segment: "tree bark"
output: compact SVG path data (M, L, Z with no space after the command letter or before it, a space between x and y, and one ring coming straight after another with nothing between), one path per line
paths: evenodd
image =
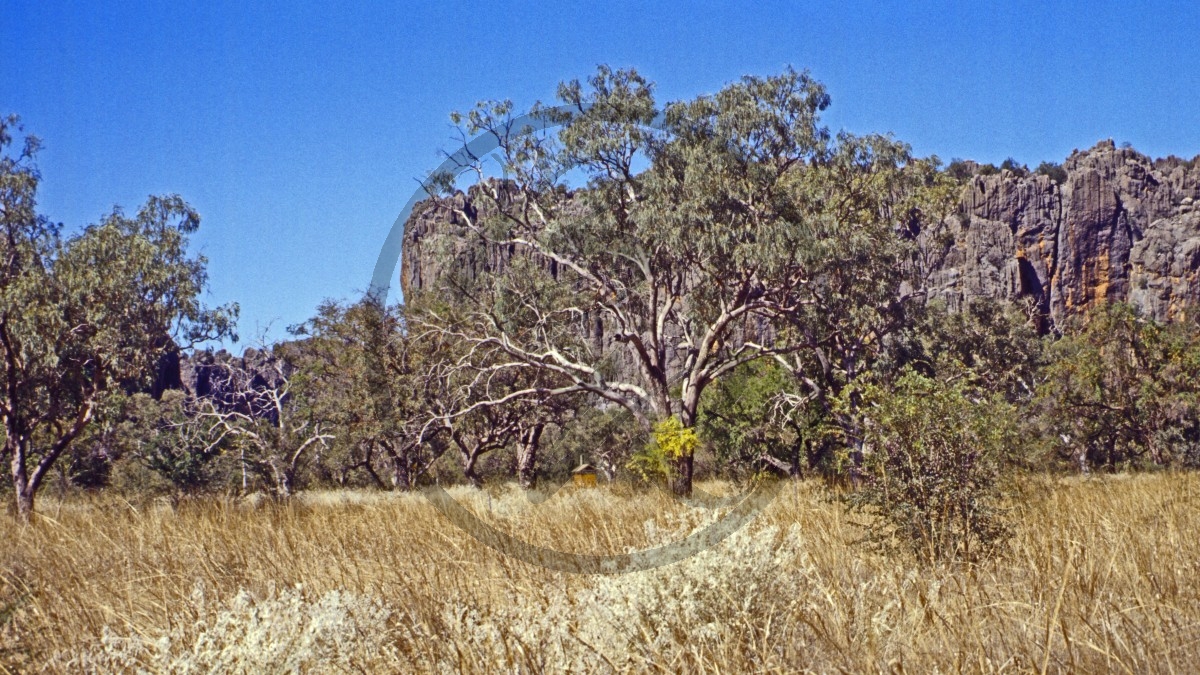
M472 486L478 489L483 487L483 482L480 476L476 473L475 469L478 455L473 453L464 457L463 470L464 475Z
M676 461L676 473L672 487L674 493L679 496L686 497L690 497L692 493L692 483L694 467L694 456L691 452L680 457Z
M522 436L517 448L518 470L518 479L522 489L529 490L536 487L536 467L537 457L543 425L539 424L526 430Z
M18 520L23 523L29 523L33 512L35 498L40 482L38 475L30 478L23 465L18 470L14 460L14 469L13 484L16 503L16 509Z
M16 494L16 500L17 516L19 521L24 524L29 522L33 511L34 503L34 493L24 490L18 490Z
M374 446L367 442L363 447L364 456L360 466L368 475L379 489L386 489L386 485L376 470L374 464L375 455Z
M677 496L690 497L692 493L694 465L694 451L690 451L676 459L676 469L672 489ZM680 421L683 427L688 430L693 429L697 418L698 398L693 391L691 396L687 397L682 403L680 414Z
M33 511L35 496L46 474L67 448L91 420L95 405L94 401L87 401L77 415L74 424L53 443L39 461L35 462L31 473L26 464L32 461L29 456L30 433L23 434L17 431L10 422L6 421L6 446L12 457L11 467L18 519L28 523Z
M412 489L413 485L413 481L409 467L407 462L397 455L392 455L392 483L394 488L403 491L408 491Z
M11 457L11 472L17 517L20 522L29 523L34 507L34 501L39 475L30 476L26 466L27 448L22 445L19 439L14 437L11 428L8 432L7 450Z
M293 483L293 472L289 469L285 469L279 472L277 479L277 493L279 497L288 498L292 495Z
M390 461L391 467L391 482L394 490L408 491L413 488L414 478L411 473L409 460L404 450L398 451L392 441L386 441L382 446Z

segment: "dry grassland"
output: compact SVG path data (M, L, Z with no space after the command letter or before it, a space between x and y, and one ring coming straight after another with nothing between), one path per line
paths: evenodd
M291 672L635 672L958 671L1189 672L1200 663L1200 476L1164 474L1079 480L1030 479L1011 515L1017 530L1005 558L974 566L920 567L907 560L877 556L853 544L861 532L816 483L789 485L757 519L715 549L670 567L616 576L573 575L531 566L487 549L450 524L418 495L355 493L312 494L287 504L205 500L180 504L132 504L110 497L64 503L42 500L38 522L26 528L0 515L0 671ZM455 490L454 495L498 527L559 550L608 554L677 539L702 523L704 516L661 495L620 488L565 490L536 506L514 487L489 493Z

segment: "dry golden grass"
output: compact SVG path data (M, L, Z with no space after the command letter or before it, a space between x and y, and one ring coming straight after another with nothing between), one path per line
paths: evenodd
M1085 480L1032 479L1013 517L1017 530L1006 558L975 566L919 567L907 561L876 556L853 544L859 531L814 483L788 486L756 521L716 549L676 565L621 576L584 576L549 571L501 556L450 525L418 495L316 494L284 505L218 501L134 506L113 498L59 504L43 499L37 522L27 528L0 517L0 671L107 669L188 672L284 670L447 671L824 671L1054 671L1187 672L1200 662L1200 475L1149 475ZM660 494L603 489L564 492L536 507L515 490L455 494L485 519L542 544L580 552L619 552L676 538L702 519ZM5 621L3 607L17 607Z

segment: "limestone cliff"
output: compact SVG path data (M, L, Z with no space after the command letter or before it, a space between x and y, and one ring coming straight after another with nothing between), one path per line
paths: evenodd
M1193 213L1193 202L1200 197L1200 168L1176 158L1153 161L1129 148L1118 148L1107 140L1084 152L1074 152L1063 165L1067 178L1060 185L1047 176L1004 171L994 175L972 177L963 190L959 216L946 221L953 237L930 280L929 292L954 307L976 297L1006 298L1031 297L1057 322L1101 301L1128 301L1158 319L1180 318L1185 306L1200 302L1196 273L1200 266L1200 213Z

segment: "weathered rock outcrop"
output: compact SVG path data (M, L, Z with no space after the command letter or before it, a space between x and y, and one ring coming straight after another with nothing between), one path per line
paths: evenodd
M200 351L180 359L179 368L179 387L192 396L213 398L219 401L231 401L235 392L228 390L231 385L230 372L246 375L237 382L252 389L262 389L277 386L283 377L276 369L270 353L252 348L247 348L241 357L235 356L224 350L216 351Z
M468 228L466 220L487 217L491 202L478 194L480 186L472 186L466 194L459 192L439 203L429 200L416 206L405 227L401 259L400 281L403 294L407 297L413 292L436 287L456 278L469 281L480 275L503 270L516 253L515 247L481 246ZM502 183L488 185L498 189L502 200L516 199L516 192Z
M465 194L457 193L441 205L428 201L417 205L405 226L401 260L400 282L403 294L408 298L411 293L436 286L438 279L446 277L453 265L462 263L465 256L469 264L474 262L475 249L468 246L467 229L460 211L474 218L475 208Z
M1107 140L1084 152L1074 152L1064 163L1067 179L1058 185L1049 176L1003 172L989 176L975 175L964 189L959 216L946 223L953 241L945 247L930 279L929 292L955 308L975 297L1009 298L1031 297L1056 323L1102 301L1128 301L1157 319L1179 319L1187 306L1200 303L1196 273L1200 263L1200 213L1193 213L1193 204L1200 196L1200 168L1176 158L1153 161L1129 148L1119 148Z
M236 356L223 349L218 351L206 350L184 355L177 351L169 352L160 360L155 377L148 392L157 399L165 390L181 390L190 396L211 399L224 409L232 410L244 405L246 390L261 391L279 386L290 371L285 364L278 364L270 352L247 347L242 356ZM276 365L283 367L282 373Z

